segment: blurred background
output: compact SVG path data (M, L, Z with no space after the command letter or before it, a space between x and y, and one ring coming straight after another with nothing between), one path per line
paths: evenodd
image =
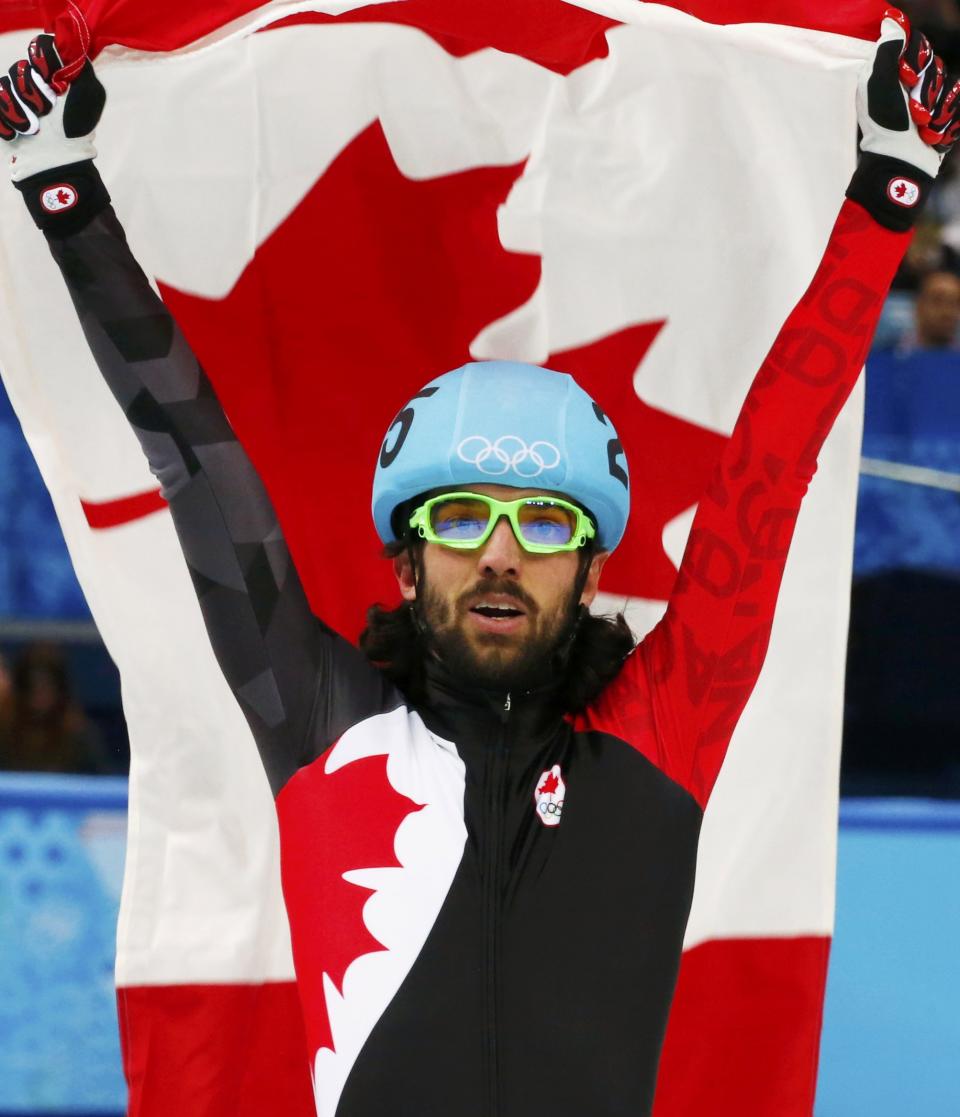
M847 668L837 926L827 1004L817 1113L825 1117L908 1112L947 1117L960 1113L960 1090L950 1073L960 1042L956 1011L960 986L954 943L960 924L960 349L960 159L947 164L889 297L869 360ZM122 872L129 753L116 671L99 638L71 567L50 501L5 394L0 388L0 1037L0 1114L120 1113L124 1100L112 983L113 936ZM955 0L924 0L903 5L956 73L960 73L960 4Z

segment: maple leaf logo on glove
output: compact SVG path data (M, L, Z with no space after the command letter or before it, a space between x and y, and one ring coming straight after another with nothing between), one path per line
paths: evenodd
M42 191L41 198L41 205L44 211L50 213L58 213L73 208L78 200L77 190L66 184L57 184Z
M887 194L891 201L902 207L911 208L920 200L920 189L918 184L909 179L899 177L891 180L887 188Z

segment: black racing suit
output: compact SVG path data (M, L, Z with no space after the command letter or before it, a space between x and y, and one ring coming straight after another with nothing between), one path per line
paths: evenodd
M137 265L91 163L43 174L22 187L66 280L93 354L150 460L171 510L215 653L251 727L276 800L281 836L281 869L321 1117L520 1117L542 1110L554 1117L638 1117L649 1112L692 893L701 816L732 732L760 671L792 530L821 445L859 372L889 283L908 240L865 186L844 205L813 284L784 327L755 381L702 500L666 615L589 709L568 718L554 689L508 694L471 688L430 666L426 700L414 706L353 647L312 615L268 497L183 336ZM67 181L81 196L64 221L41 211L36 200L43 186Z

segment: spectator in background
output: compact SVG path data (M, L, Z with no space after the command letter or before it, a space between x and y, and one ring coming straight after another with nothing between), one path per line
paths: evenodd
M960 276L951 271L938 269L929 272L921 278L914 308L914 326L912 331L902 338L897 347L900 356L920 350L958 350L957 336L960 325Z
M910 327L895 346L872 352L867 362L863 454L870 464L867 476L861 476L854 572L860 576L895 569L933 570L960 580L960 494L953 490L951 478L960 479L960 277L951 271L933 270L923 277L914 307ZM937 478L916 472L916 468L945 475Z
M99 734L70 694L66 658L62 650L55 645L36 643L26 647L14 664L9 711L0 741L0 768L8 770L86 773L99 773L106 770L103 747Z
M915 234L894 280L893 290L916 293L924 277L933 270L960 270L960 256L944 242L942 222L928 215L917 224Z
M915 299L927 276L934 272L952 272L960 275L960 254L944 242L942 225L935 219L925 218L918 223L913 241L908 249L884 306L873 343L873 351L895 348L907 337L914 335Z
M0 653L0 756L2 756L2 742L6 739L12 711L13 689L12 677L7 659Z
M894 346L872 352L867 362L863 473L859 491L847 679L843 787L845 793L960 795L960 643L955 635L960 609L960 347L956 338L960 319L960 279L956 273L936 266L921 276L905 333Z

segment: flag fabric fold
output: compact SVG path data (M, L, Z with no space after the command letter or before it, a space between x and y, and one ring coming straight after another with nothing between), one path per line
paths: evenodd
M473 357L540 362L573 374L616 421L633 468L632 527L605 574L604 608L623 607L640 634L662 614L699 494L757 367L815 270L855 161L855 82L883 12L872 0L839 3L695 0L674 4L483 0L465 7L425 0L384 3L222 0L216 3L48 0L0 14L0 45L11 62L22 55L28 25L55 27L68 65L90 50L110 96L98 137L99 164L134 249L189 338L272 495L314 610L346 635L356 636L367 604L396 598L370 521L369 492L376 452L396 408L428 379ZM83 589L122 678L132 748L130 837L116 958L121 1026L133 1117L311 1112L311 1090L278 875L274 810L249 732L215 665L168 515L136 444L89 357L73 311L14 191L0 197L0 367L54 501ZM833 903L839 741L861 398L855 394L830 438L798 525L764 674L739 728L705 820L696 894L658 1092L657 1117L696 1113L797 1117L811 1113Z

